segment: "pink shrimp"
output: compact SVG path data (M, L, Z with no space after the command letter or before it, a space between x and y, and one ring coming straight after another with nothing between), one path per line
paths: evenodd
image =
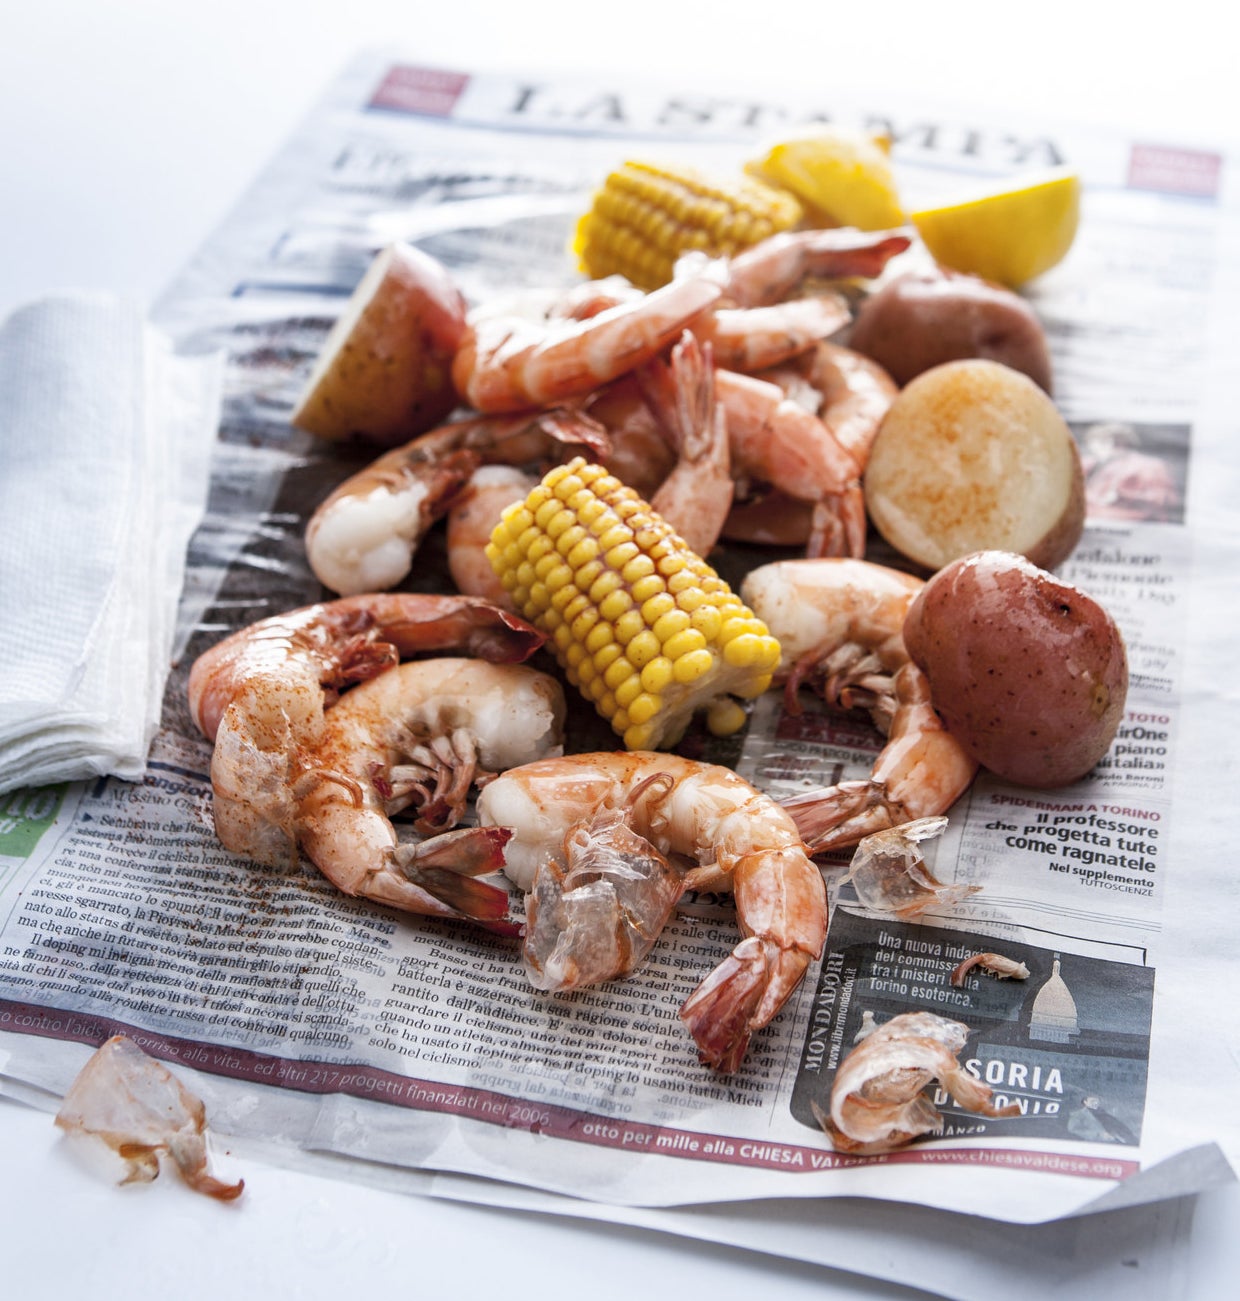
M912 237L904 231L865 232L849 227L827 229L780 232L733 256L727 263L726 297L730 306L755 307L783 302L812 278L831 280L858 278L872 279L880 275L891 258L911 247Z
M453 383L468 402L484 413L512 412L580 398L658 355L679 336L688 323L720 300L723 272L711 263L697 272L684 276L651 293L624 299L599 311L597 300L580 307L580 315L549 314L536 321L501 310L472 312L453 364Z
M506 890L475 878L499 870L510 832L504 828L474 827L454 832L472 785L485 785L498 771L561 752L565 706L562 689L555 679L522 665L498 665L470 659L444 658L409 662L350 691L326 713L315 740L295 757L288 781L292 812L285 832L341 891L419 914L466 918L512 934L516 928L505 921L509 899ZM413 828L430 840L401 842L390 818L410 808L418 812Z
M543 636L510 612L476 598L409 594L367 594L304 608L258 622L235 633L201 655L191 669L188 686L190 710L197 725L215 744L211 761L214 822L223 846L267 865L290 867L296 863L297 778L308 768L307 755L319 741L325 712L346 687L389 673L403 656L455 648L502 663L523 660L542 644Z
M670 753L636 751L569 755L511 769L486 786L478 800L479 823L513 830L503 870L523 889L534 891L545 861L560 857L567 837L594 826L603 810L628 810L628 828L662 855L684 857L731 882L742 940L724 962L705 978L680 1009L704 1060L724 1073L737 1070L753 1033L769 1023L796 989L811 962L821 954L826 930L826 895L822 876L805 852L794 823L779 805L727 768L686 759ZM530 960L547 976L549 956L561 941L575 952L598 945L606 948L622 900L614 895L608 906L595 911L563 914L563 924L587 932L560 936L541 927L536 933L539 950ZM644 852L640 890L664 897L665 883ZM537 902L544 912L555 903L554 891Z
M887 740L868 778L812 790L783 801L813 854L851 846L869 834L947 811L971 784L978 766L944 727L933 707L926 678L908 658L902 632L906 612L923 583L910 575L856 559L786 560L752 570L742 585L742 598L778 639L783 653L777 679L784 681L788 708L795 710L795 692L804 682L819 685L829 706L866 709Z
M881 422L898 389L880 365L845 347L824 340L785 364L761 372L755 377L778 385L788 400L800 406L823 423L834 440L852 459L859 475L863 473ZM813 534L814 508L810 502L801 501L779 488L765 487L735 502L723 529L723 535L732 540L783 546L804 546Z
M558 408L511 417L483 417L446 424L388 452L337 487L318 507L308 523L305 538L308 561L317 578L330 590L346 595L392 589L408 575L417 549L429 528L468 493L475 470L486 464L523 465L557 459L562 448L587 449L594 455L605 453L608 443L598 425L576 411Z
M763 379L719 370L716 383L726 415L734 473L773 486L793 499L810 504L812 517L808 551L811 556L860 556L864 551L866 528L865 502L856 463L821 420L787 397L777 385Z

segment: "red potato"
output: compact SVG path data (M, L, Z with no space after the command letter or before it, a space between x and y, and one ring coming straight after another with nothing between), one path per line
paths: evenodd
M877 530L902 554L928 570L938 570L956 558L980 549L1018 551L1043 568L1054 568L1072 552L1083 531L1085 515L1084 477L1075 439L1050 397L1026 376L993 360L974 359L946 363L921 374L900 391L884 418L872 448L864 483L867 510Z
M1109 748L1123 715L1128 683L1127 657L1122 635L1108 611L1085 593L1010 552L986 551L954 561L930 579L911 604L904 627L904 641L911 658L926 675L935 709L948 730L982 766L1004 779L1023 785L1044 788L1069 784L1088 773Z
M439 424L459 401L451 380L451 365L465 328L466 302L440 263L409 244L397 243L384 248L374 259L327 338L292 417L293 424L320 437L336 440L357 436L381 446L397 446Z
M860 307L851 331L848 345L881 364L901 388L921 373L947 361L980 358L1000 362L1029 376L1043 391L1052 392L1052 365L1042 324L1028 302L1015 292L977 277L942 269L908 272L894 278Z

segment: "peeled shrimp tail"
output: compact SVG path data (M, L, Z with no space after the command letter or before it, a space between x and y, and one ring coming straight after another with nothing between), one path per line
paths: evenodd
M743 1060L751 1035L769 1023L800 984L810 962L821 955L826 931L826 892L821 874L800 847L788 846L781 849L754 852L740 859L731 872L738 916L744 939L686 1000L679 1013L695 1039L702 1060L723 1073L733 1073Z

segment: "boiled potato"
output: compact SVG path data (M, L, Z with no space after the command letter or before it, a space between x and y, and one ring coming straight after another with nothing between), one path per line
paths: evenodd
M881 423L864 477L866 505L876 529L903 555L933 572L963 554L985 549L1018 551L1043 568L1053 568L1071 553L1083 531L1085 513L1084 482L1080 457L1072 433L1048 395L1024 375L995 361L976 359L945 363L918 376L899 392Z
M933 703L948 730L979 763L1002 778L1023 785L1046 788L1068 784L1087 774L1107 751L1123 715L1128 683L1127 657L1121 633L1106 609L1085 593L1010 552L986 551L956 560L933 576L912 602L903 629L908 654L927 676Z
M459 401L451 381L451 363L464 332L466 304L444 267L412 245L397 243L382 250L374 259L327 338L292 417L293 424L320 437L336 440L357 436L381 446L397 446L439 424Z
M1052 386L1052 368L1044 330L1035 312L1020 295L975 276L940 270L907 272L894 278L860 307L851 332L849 346L879 362L901 387L928 369L948 361L975 358L994 360L1024 373L1049 394Z

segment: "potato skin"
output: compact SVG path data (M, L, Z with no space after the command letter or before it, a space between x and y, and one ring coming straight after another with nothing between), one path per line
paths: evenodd
M396 242L379 251L326 342L290 422L319 437L335 441L355 437L382 447L395 447L439 424L460 401L451 380L451 364L465 329L466 301L442 265L414 246Z
M1030 305L1015 292L973 276L940 268L929 271L912 271L895 277L861 306L852 328L848 346L880 363L901 387L923 372L946 361L976 358L995 360L1025 374L1049 394L1052 390L1052 368L1044 329Z
M934 575L914 600L903 628L907 651L929 680L932 700L947 729L979 763L1000 777L1021 785L1044 788L1066 785L1086 775L1107 751L1123 716L1128 684L1127 656L1122 636L1110 614L1093 598L1013 553L986 551L958 559Z

